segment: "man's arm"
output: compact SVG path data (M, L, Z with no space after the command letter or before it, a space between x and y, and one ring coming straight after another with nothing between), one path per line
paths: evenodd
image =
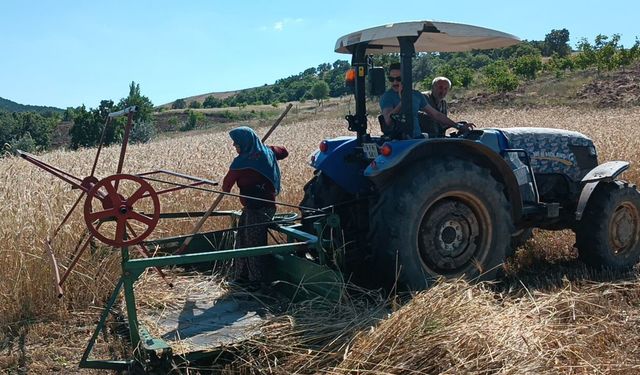
M431 106L427 106L422 109L422 111L426 112L433 118L438 122L444 125L448 128L452 127L459 130L463 129L468 130L474 129L475 125L472 123L463 123L459 124L455 122Z
M387 126L391 126L392 122L391 115L399 113L401 110L401 104L400 102L397 106L393 107L387 107L382 109L382 114L384 118L387 125Z
M458 124L434 108L430 106L426 106L421 109L428 114L438 122L444 125L448 128L452 127L457 128Z

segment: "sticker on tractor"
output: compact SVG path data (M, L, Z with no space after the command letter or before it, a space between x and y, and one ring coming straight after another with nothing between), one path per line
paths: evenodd
M363 143L362 147L364 152L368 159L374 159L378 156L378 152L377 145L373 143Z

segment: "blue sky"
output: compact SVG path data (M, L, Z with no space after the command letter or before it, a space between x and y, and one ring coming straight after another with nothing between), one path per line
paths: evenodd
M326 0L319 2L287 1L252 2L239 0L231 1L66 1L0 0L0 96L22 104L47 105L63 108L80 106L97 107L101 99L118 100L127 95L130 81L140 83L141 91L157 105L167 103L179 98L211 92L235 90L267 84L317 65L350 57L332 52L336 41L341 36L360 29L400 21L428 19L467 23L511 33L523 39L541 40L553 29L568 28L572 46L583 36L592 41L597 34L622 34L621 43L630 48L640 34L638 26L639 2L634 0L580 1L544 0L520 2L512 0L455 1L377 1L355 2Z

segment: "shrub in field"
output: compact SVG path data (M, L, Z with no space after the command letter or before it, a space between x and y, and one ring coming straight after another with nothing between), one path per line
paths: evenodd
M188 113L188 117L187 120L180 129L182 131L187 131L195 129L200 126L204 125L205 117L203 113L190 110Z
M537 75L538 71L542 70L542 58L538 55L527 55L516 58L513 62L513 72L520 76L524 77L526 79L535 79Z
M207 96L203 103L203 107L206 108L216 108L221 106L223 102L212 95L208 95L210 96Z
M487 85L496 92L504 92L511 91L518 87L519 82L516 76L509 68L505 62L500 61L487 66L484 71L486 77Z
M156 134L156 128L153 122L147 121L143 121L137 122L133 125L131 132L130 139L131 143L145 143L150 141Z
M182 109L186 108L186 101L183 99L176 99L172 104L171 108L174 109Z
M449 64L444 64L437 69L437 76L444 76L449 78L453 86L460 87L469 87L473 81L474 76L474 72L471 68L463 66L458 66L456 67ZM431 87L431 82L432 76L423 81L423 86L428 88L430 91Z
M31 136L29 132L26 132L23 136L16 140L11 144L13 150L20 150L28 152L32 152L36 151L36 144L34 140Z

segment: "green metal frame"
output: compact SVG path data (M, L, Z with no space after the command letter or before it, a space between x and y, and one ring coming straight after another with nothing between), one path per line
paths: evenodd
M172 358L171 348L164 340L152 337L149 332L138 323L134 284L147 268L180 265L185 265L266 255L273 255L276 261L275 278L282 281L280 285L295 299L307 298L315 296L336 300L342 298L343 276L327 266L329 242L321 237L325 227L339 228L339 218L333 214L314 221L315 235L302 231L302 224L281 225L277 224L270 228L286 235L287 243L275 245L237 249L224 249L204 252L175 255L157 256L150 258L130 259L128 247L121 248L122 266L122 274L107 303L94 332L89 341L79 364L81 368L103 369L120 371L128 369L137 362L142 364L158 360L163 360ZM131 343L134 350L134 358L123 360L110 360L90 359L98 336L105 328L108 315L123 289ZM221 232L198 233L188 246L187 251L195 251L199 248L211 248L211 239ZM188 236L179 236L148 241L147 243L170 249L178 247ZM160 216L166 219L203 216L203 213L165 213ZM314 248L319 261L315 263L294 254ZM240 214L235 211L218 211L212 216L231 216L236 217Z

